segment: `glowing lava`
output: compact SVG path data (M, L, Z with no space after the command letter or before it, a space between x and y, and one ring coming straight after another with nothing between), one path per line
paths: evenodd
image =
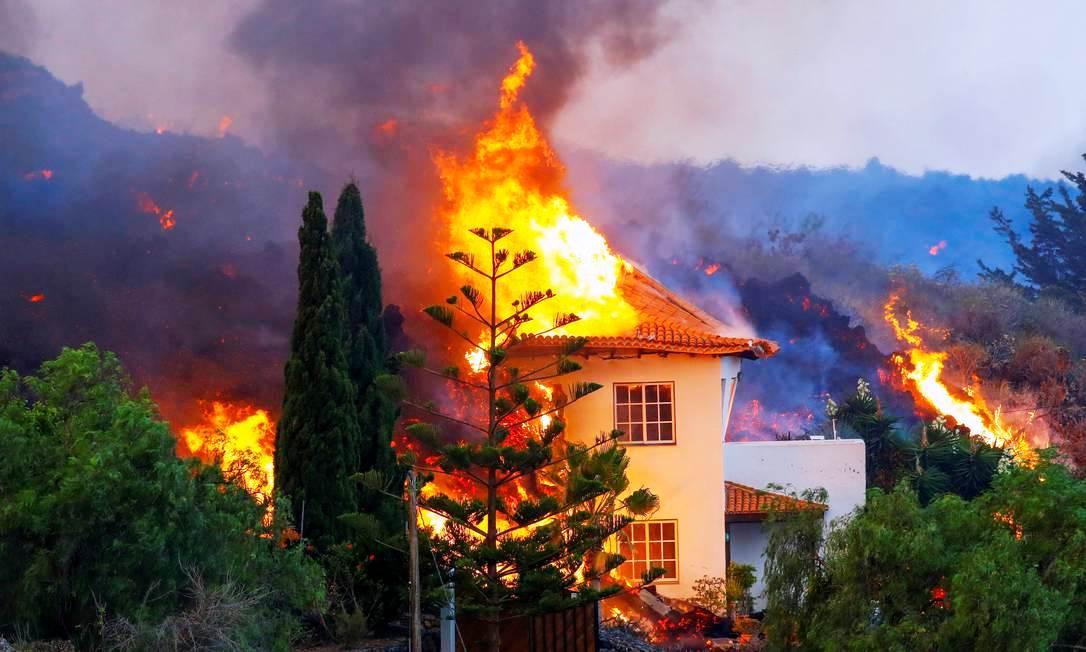
M1032 459L1033 451L1023 433L1016 431L1003 422L998 406L994 411L988 407L978 388L969 388L963 397L956 396L941 378L947 356L946 352L926 350L919 333L923 326L913 318L910 311L906 311L904 321L898 317L900 295L892 294L884 306L884 319L892 328L897 339L909 347L905 354L895 354L893 361L906 385L912 394L936 412L952 419L957 424L967 428L974 437L978 437L986 442L1009 450L1020 460Z
M273 486L275 425L268 412L244 403L232 403L221 401L213 401L204 408L204 422L196 426L182 429L180 439L189 453L208 463L218 463L228 475L238 478L241 484L250 494L265 499L270 498Z
M498 112L475 137L473 152L463 157L438 152L435 159L447 201L441 215L448 225L448 250L479 252L480 241L468 233L469 228L502 226L514 230L500 245L512 252L530 249L542 258L530 270L504 277L500 285L499 308L508 309L511 301L528 290L553 290L557 297L542 304L532 313L541 327L549 326L555 313L576 312L583 320L564 327L560 332L570 334L612 335L631 331L637 326L637 314L617 290L628 264L612 252L605 238L574 211L563 183L566 172L519 95L536 62L524 43L517 43L521 55L502 82ZM468 270L460 268L457 273L471 274Z
M161 209L153 199L146 193L137 193L137 200L140 210L146 213L154 215L159 218L159 222L163 230L168 231L172 229L176 226L176 222L173 209L165 210Z

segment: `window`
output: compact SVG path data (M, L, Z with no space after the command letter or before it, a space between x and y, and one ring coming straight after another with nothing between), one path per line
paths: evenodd
M620 384L615 383L615 427L624 433L620 440L627 443L652 444L667 444L675 442L673 400L673 383Z
M677 521L642 521L629 524L619 536L619 552L627 559L620 568L620 572L624 578L636 581L640 579L648 569L659 567L665 569L665 574L657 581L678 581L677 552Z

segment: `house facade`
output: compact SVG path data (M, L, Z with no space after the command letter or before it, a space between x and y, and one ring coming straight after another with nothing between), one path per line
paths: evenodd
M790 512L813 510L821 514L825 526L851 513L855 508L864 504L866 490L864 441L857 439L729 442L724 445L726 500L726 547L729 561L750 565L755 568L756 582L751 592L756 610L764 607L764 552L768 539L765 521L771 511ZM797 498L805 489L826 489L825 504L815 504Z
M628 472L631 490L646 486L660 497L660 507L652 516L630 525L616 546L627 559L620 572L634 580L650 567L663 567L667 573L656 582L657 591L669 597L691 596L694 582L703 576L724 577L726 565L724 441L742 361L772 356L778 350L775 343L762 339L727 337L725 325L676 297L650 277L636 271L623 281L622 292L644 321L633 332L623 336L590 337L587 346L577 353L582 370L562 379L564 383L590 380L604 387L565 409L568 439L591 443L602 433L620 430L630 461ZM538 337L528 343L528 349L548 354L564 344L566 337Z

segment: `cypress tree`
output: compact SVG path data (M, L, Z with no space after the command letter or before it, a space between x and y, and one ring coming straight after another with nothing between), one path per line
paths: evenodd
M304 536L323 548L340 538L342 534L339 516L357 509L357 491L348 477L357 470L361 436L355 405L355 389L350 377L347 344L347 314L340 285L340 274L319 192L310 192L299 230L300 256L298 269L299 297L291 344L291 354L285 366L285 393L282 413L276 433L275 486L279 494L288 498L295 518Z
M352 182L346 185L339 196L332 231L332 238L340 270L347 316L349 373L356 390L355 402L362 434L358 469L363 471L372 469L387 470L394 464L394 456L390 445L391 433L396 414L393 406L374 386L376 377L386 372L387 344L381 312L383 307L380 270L376 250L367 240L363 205L358 186Z

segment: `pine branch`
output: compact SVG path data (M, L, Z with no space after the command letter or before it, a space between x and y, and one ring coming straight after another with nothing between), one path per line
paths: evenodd
M474 525L445 511L426 505L420 505L421 508L439 515L452 522L467 528L485 537L485 532Z
M578 448L575 452L558 459L523 470L514 472L509 476L502 479L496 486L500 486L517 479L567 461L578 455L582 455L590 452L602 446L612 442L616 439L612 437L607 437L603 438L598 438L595 444L584 448Z
M485 385L462 379L457 376L451 376L442 371L431 369L427 367L420 367L419 369L426 373L440 378L454 382L460 385L484 391L488 391L489 387Z
M477 274L487 279L491 279L493 275L483 271L475 265L475 256L471 254L463 252L453 252L445 255L450 259L466 267Z
M420 410L427 413L450 421L455 422L483 433L488 433L487 428L478 425L442 412L440 412L428 407L406 399L402 404Z

